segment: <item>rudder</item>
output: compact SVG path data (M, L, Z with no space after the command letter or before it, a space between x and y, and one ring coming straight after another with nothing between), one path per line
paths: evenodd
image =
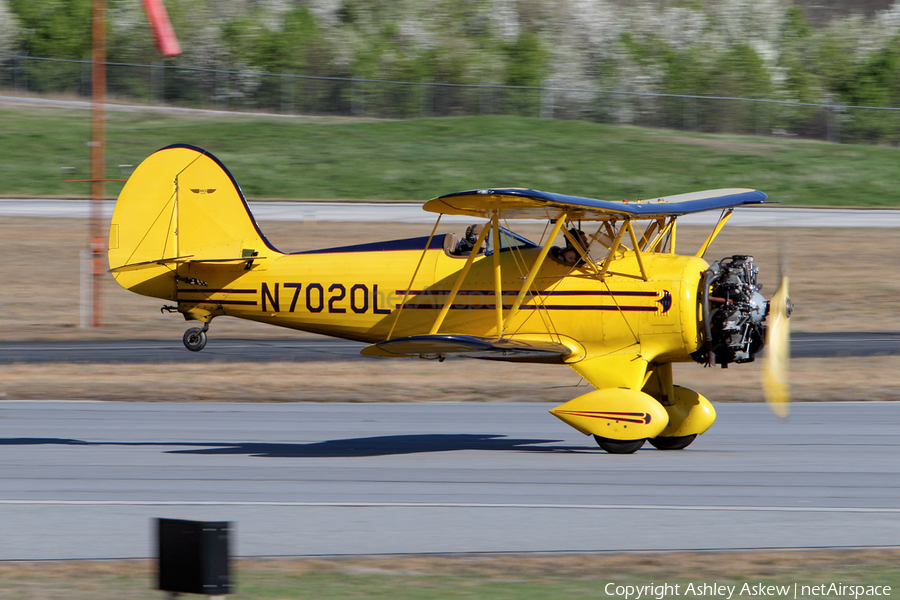
M169 286L149 285L149 280L173 275L172 267L180 261L232 259L263 252L277 253L260 231L237 183L221 162L204 150L188 145L173 145L157 151L142 162L128 180L118 198L111 223L108 256L110 268L121 285L136 292L158 297L168 297L168 291L161 296L159 291ZM139 277L134 270L142 271Z

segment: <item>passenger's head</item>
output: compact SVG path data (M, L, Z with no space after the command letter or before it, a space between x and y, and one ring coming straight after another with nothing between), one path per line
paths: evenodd
M567 264L574 265L580 258L578 253L573 247L569 247L562 251L559 255L563 262Z

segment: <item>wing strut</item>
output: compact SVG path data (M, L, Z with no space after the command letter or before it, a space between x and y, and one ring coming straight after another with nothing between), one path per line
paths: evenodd
M524 282L505 320L505 326L509 325L518 312L526 294L531 286L550 249L552 243L562 228L566 220L566 214L561 214L557 219L547 241L541 249Z
M676 252L677 224L677 220L674 216L671 220L671 225L669 243L669 253L674 255Z
M671 216L667 221L660 219L654 222L655 226L650 226L645 234L646 241L645 246L645 252L664 252L666 247L665 239L668 234L674 233L676 218ZM672 244L668 244L670 254L674 252Z
M180 254L179 245L180 224L179 199L179 191L180 191L178 179L178 175L176 175L173 181L174 187L174 206L173 204L175 227L174 233L175 253L177 257Z
M609 250L607 257L604 262L599 274L601 278L606 276L615 258L619 246L627 227L620 227L618 232L615 238L611 244Z
M484 227L469 255L465 264L452 288L450 293L441 311L431 329L428 335L433 335L437 333L449 311L468 272L479 252L490 229L489 227ZM502 307L502 298L501 300L501 309Z
M698 251L695 256L701 258L703 257L708 248L715 239L730 218L733 212L733 208L724 210L717 224L714 229Z
M644 281L648 281L649 278L644 266L640 248L634 231L631 219L628 219L625 223L632 242L636 259Z
M443 215L439 214L436 222L418 262L399 308L396 314L394 321L388 334L385 340L391 340L393 332L399 320L400 315L410 295L410 292L428 249L441 221Z
M503 299L502 280L500 260L499 212L494 210L491 221L491 225L493 233L494 246L493 251L493 262L495 293L496 315L497 337L502 338L504 333L503 310Z

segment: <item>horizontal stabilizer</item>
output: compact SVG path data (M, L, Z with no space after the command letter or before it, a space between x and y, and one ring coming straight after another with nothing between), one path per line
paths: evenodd
M467 335L436 334L414 336L391 339L368 346L360 352L365 356L440 358L448 356L456 356L516 361L539 361L560 362L563 357L572 354L572 349L561 343L550 341L528 341L479 337Z
M178 264L182 264L186 263L193 264L218 264L241 263L246 263L250 261L265 259L265 257L254 256L234 258L220 258L192 259L193 255L187 255L187 256L164 258L123 265L109 270L111 273L142 268L153 265Z
M233 258L214 258L196 259L188 261L193 264L198 263L245 263L249 261L259 260L263 260L267 257L257 256L243 256L245 257Z
M119 266L115 268L109 269L109 273L138 269L153 265L180 264L190 262L190 258L194 255L186 255L186 256L163 258L132 263Z

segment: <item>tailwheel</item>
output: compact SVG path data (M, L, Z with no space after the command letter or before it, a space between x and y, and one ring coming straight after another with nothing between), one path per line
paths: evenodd
M594 435L594 438L600 447L610 454L630 454L635 452L642 447L646 440L645 439L633 440L617 440Z
M207 336L206 331L208 328L208 324L204 324L204 328L196 327L190 328L184 333L183 342L186 348L194 352L199 352L204 348L207 342Z
M692 435L668 437L659 436L659 437L648 439L651 445L660 450L680 450L685 448L691 444L697 436L697 434Z

